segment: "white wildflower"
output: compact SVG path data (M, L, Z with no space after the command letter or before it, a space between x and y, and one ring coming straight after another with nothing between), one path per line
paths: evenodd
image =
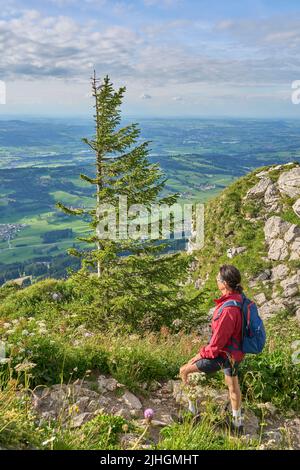
M42 328L41 329L40 328L38 332L40 335L44 335L47 334L48 331L46 330L48 329Z
M24 372L32 369L37 365L34 363L30 362L26 360L25 360L21 363L16 365L14 368L17 372Z
M11 358L0 358L0 364L6 364L10 362L11 360Z
M11 330L7 330L6 333L8 335L14 334L15 332L15 330L13 329L9 329Z

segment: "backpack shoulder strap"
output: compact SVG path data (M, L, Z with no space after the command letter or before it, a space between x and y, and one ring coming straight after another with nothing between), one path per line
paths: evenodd
M220 317L222 313L224 308L230 306L235 306L241 308L242 308L242 303L234 300L229 300L222 305L218 311L218 313L215 319L216 320Z

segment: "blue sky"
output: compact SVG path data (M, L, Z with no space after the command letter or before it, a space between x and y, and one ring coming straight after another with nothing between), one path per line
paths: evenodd
M205 116L300 117L300 105L291 104L291 83L300 78L300 2L295 0L129 0L52 0L40 1L0 0L0 80L5 82L7 91L6 104L0 105L0 115L13 114L86 115L91 112L91 100L89 90L89 79L95 67L100 78L108 73L115 87L127 86L123 109L124 115L155 116Z

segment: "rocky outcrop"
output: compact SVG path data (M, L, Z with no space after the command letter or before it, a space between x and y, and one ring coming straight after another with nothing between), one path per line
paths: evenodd
M284 260L288 258L289 251L288 250L288 246L286 242L284 240L280 239L275 239L270 241L269 247L268 258L275 261L278 260Z
M300 259L300 226L284 221L278 216L273 216L266 220L264 229L265 239L269 247L268 256L270 260L276 261L289 259L294 260Z
M291 210L300 218L300 166L293 163L282 165L276 165L257 173L258 182L249 189L243 199L246 214L248 203L255 204L256 216L251 218L252 223L260 221L264 222L263 231L264 229L265 247L267 251L267 257L262 256L262 260L270 266L249 280L249 286L257 291L255 300L259 307L262 317L266 319L281 311L297 312L300 305L299 278L299 270L295 269L295 261L300 261L300 223L291 223ZM262 293L262 286L267 289ZM226 254L233 249L229 248Z
M283 288L282 297L287 298L293 297L298 295L299 294L300 276L300 269L295 275L288 278L280 282L281 287Z
M280 196L279 191L276 184L274 183L273 183L268 186L264 195L264 203L269 211L271 212L275 212L279 211L281 207L280 200Z
M288 266L284 264L280 264L271 269L271 279L273 282L276 281L281 280L287 277L289 270Z
M288 222L284 221L278 216L273 216L268 219L265 224L264 230L266 242L270 241L274 239L283 237L290 227L290 225Z
M278 187L280 192L287 195L292 198L294 198L300 195L300 167L295 167L297 168L294 168L289 171L285 172L281 175L280 176L278 180Z
M268 177L262 177L259 182L247 192L246 197L247 199L252 198L257 198L264 197L265 194L267 190L271 187L272 187L272 180Z

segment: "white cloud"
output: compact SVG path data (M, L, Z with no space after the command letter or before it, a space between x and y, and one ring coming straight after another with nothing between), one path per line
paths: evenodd
M154 107L159 102L179 108L216 100L231 101L237 99L250 102L274 99L281 103L285 100L292 81L300 78L300 61L298 51L300 47L300 20L295 19L283 20L281 26L277 20L224 20L216 24L185 19L160 21L156 23L145 22L129 27L105 24L100 17L82 22L66 15L46 16L35 10L20 11L9 18L0 16L0 80L5 80L8 85L18 80L23 86L15 101L21 103L23 93L27 101L44 103L47 99L61 103L79 101L87 93L90 75L95 67L100 78L108 73L115 86L126 85L125 103L128 99L141 107L148 100L147 107ZM8 96L12 97L16 90L16 86ZM30 86L24 85L25 81L32 81ZM64 2L72 0L52 0ZM120 2L121 10L125 2Z
M172 7L176 6L182 2L182 0L144 0L144 4L147 6L159 6L168 7Z

